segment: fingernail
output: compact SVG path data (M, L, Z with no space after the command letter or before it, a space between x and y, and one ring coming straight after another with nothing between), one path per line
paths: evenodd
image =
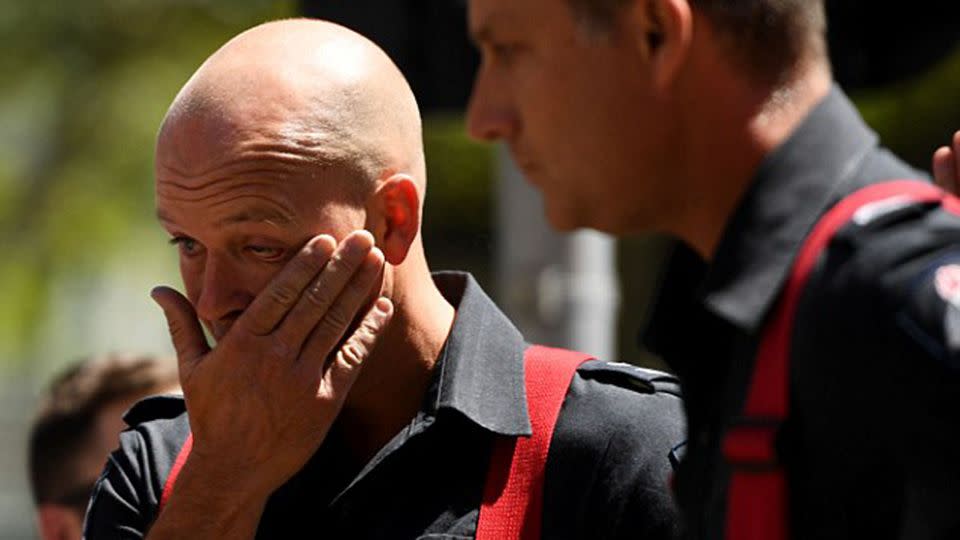
M336 245L336 241L330 235L323 234L314 238L308 246L313 256L324 259L330 256L330 254Z
M324 244L331 245L335 246L337 243L335 238L328 234L322 234L316 237L315 237L313 245L318 246L316 245Z
M368 251L373 247L374 243L373 236L367 231L362 230L353 232L347 239L347 248L352 255L360 255Z
M376 302L374 307L377 315L378 322L382 323L392 311L392 302L385 297L380 297Z

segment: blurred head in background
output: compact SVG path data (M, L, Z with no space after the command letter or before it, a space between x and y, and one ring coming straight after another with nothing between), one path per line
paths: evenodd
M41 539L81 539L82 524L91 489L102 469L106 456L117 446L118 436L124 427L122 415L135 402L149 395L179 391L176 363L173 358L114 354L82 360L69 367L52 381L43 398L32 426L28 447L29 475Z

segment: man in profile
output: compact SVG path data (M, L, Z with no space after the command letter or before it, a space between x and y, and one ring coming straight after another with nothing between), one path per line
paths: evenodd
M40 537L45 540L80 540L82 533L82 523L93 486L102 470L104 460L117 445L119 434L125 426L122 420L123 413L137 401L150 395L179 392L175 359L144 355L110 354L105 356L90 358L72 365L52 380L44 395L31 429L28 451L29 475Z
M298 20L269 23L240 34L207 59L176 97L161 127L156 148L157 214L179 252L185 296L165 287L153 292L167 317L178 357L185 402L172 409L144 401L126 416L130 424L95 490L86 525L87 538L284 538L308 536L331 538L509 538L497 516L547 538L673 538L677 521L668 486L671 449L684 438L680 399L672 376L621 364L592 360L569 352L531 347L468 274L429 272L419 229L427 187L419 111L408 84L383 51L358 34L327 22ZM552 429L542 429L543 380L554 380L555 367L576 365L560 382ZM529 441L543 441L542 453L530 461L511 458ZM519 485L522 501L491 519L511 488ZM217 340L210 349L200 325Z
M960 432L960 220L957 202L924 181L925 177L885 150L831 76L823 0L470 0L470 26L483 55L470 106L468 126L475 138L505 141L528 179L543 192L548 221L560 230L588 227L623 236L652 231L668 233L682 243L670 262L643 341L680 376L691 434L676 480L678 499L693 538L811 538L934 539L960 537ZM949 150L940 150L937 169L949 169Z

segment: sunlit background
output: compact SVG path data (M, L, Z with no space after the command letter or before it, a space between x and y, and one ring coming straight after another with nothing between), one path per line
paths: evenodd
M153 219L152 154L155 131L172 97L201 61L228 38L258 22L301 14L303 6L291 1L251 0L2 0L0 8L0 270L0 538L35 538L25 471L26 430L40 389L52 373L84 355L114 351L171 353L163 318L147 294L158 283L179 284L174 251ZM510 286L497 280L496 182L498 151L467 141L460 109L447 105L446 110L426 112L425 139L430 181L424 235L432 267L469 269L507 305ZM885 61L847 49L837 63L859 89L853 94L864 115L894 149L924 169L935 146L946 141L953 129L960 128L960 54L943 49L957 40L948 32L928 48L917 48L908 32L900 32ZM656 238L640 238L616 243L621 303L613 350L618 359L656 365L656 360L643 356L634 342L664 243ZM899 66L896 74L873 73L886 64ZM436 20L447 30L464 21ZM550 287L539 287L532 294L550 294ZM942 20L928 19L942 33ZM393 9L400 0L382 2Z

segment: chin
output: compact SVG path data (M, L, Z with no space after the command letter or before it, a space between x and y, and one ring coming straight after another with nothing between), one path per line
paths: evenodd
M563 215L558 215L548 212L547 213L547 221L552 229L558 232L571 232L584 226L578 222L568 219L568 217Z
M558 204L554 201L550 201L544 197L544 210L547 221L552 229L561 232L568 232L585 227L594 227L595 225L589 223L585 223L582 219L582 213L576 210L580 210L571 204Z

